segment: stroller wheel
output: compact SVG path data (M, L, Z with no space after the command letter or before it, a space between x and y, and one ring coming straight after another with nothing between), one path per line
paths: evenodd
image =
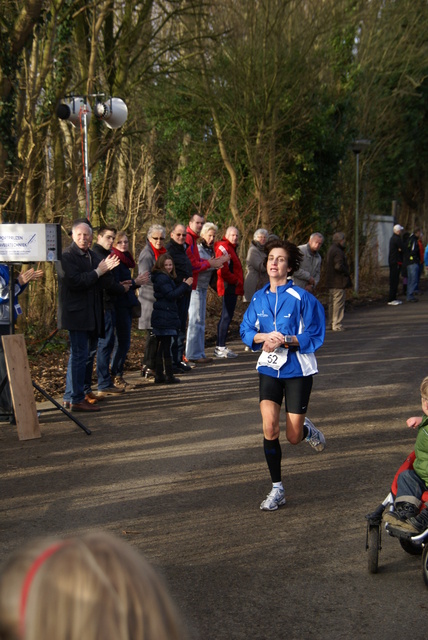
M423 578L426 586L428 587L428 545L425 545L424 550L423 548L422 560Z
M417 545L415 544L410 540L406 538L400 536L399 540L400 544L404 551L406 551L408 554L417 556L418 555L422 555L423 550L421 545Z
M368 568L369 572L373 574L377 573L378 569L378 560L380 541L380 527L376 525L374 526L369 526L367 534L367 540L368 562Z

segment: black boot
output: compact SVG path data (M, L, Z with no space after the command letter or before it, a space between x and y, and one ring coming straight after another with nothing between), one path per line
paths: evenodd
M428 528L428 508L424 508L419 514L414 517L409 518L410 523L416 528L420 534Z
M400 501L395 503L395 512L399 519L403 521L410 519L412 517L417 516L419 512L419 508L415 504L407 502L402 502Z
M152 378L155 376L155 371L145 366L144 364L141 370L141 375L142 377L147 379Z
M157 342L157 346L155 364L155 384L161 384L167 382L164 374L163 363L163 348L161 342Z
M141 375L147 378L155 375L156 360L157 348L157 339L151 330L150 331L147 337L143 359L142 364L142 368Z
M165 357L165 374L166 382L167 384L171 384L180 383L180 379L174 376L172 358L170 357Z

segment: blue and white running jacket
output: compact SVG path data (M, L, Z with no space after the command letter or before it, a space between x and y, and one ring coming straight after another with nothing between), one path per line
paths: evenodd
M287 362L277 371L270 367L262 366L257 368L259 372L273 377L288 378L307 376L317 373L317 363L314 353L323 345L325 334L325 315L323 307L315 297L303 289L294 285L291 279L287 284L278 287L276 293L270 292L270 284L257 291L254 295L246 312L240 327L241 340L254 351L261 350L263 344L253 344L254 336L258 333L268 333L276 330L285 335L296 335L301 348L289 350Z
M4 264L0 264L0 325L8 325L10 322L9 299L10 290L9 283L9 271L8 266ZM13 316L16 321L18 309L22 313L18 300L18 295L22 293L29 284L20 285L17 278L14 283L14 297Z

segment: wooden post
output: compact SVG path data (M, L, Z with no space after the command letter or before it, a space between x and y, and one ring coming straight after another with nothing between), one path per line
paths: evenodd
M24 336L22 334L2 336L3 346L10 387L11 394L16 421L19 440L27 440L41 437L40 429L37 414L36 404L34 396Z

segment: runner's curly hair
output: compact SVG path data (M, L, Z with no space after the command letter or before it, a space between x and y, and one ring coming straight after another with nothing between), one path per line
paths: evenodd
M267 256L264 262L266 267L268 257L270 252L275 248L281 248L285 250L287 254L288 260L288 265L290 269L289 275L291 276L293 273L299 269L300 265L303 255L299 248L293 243L287 240L274 239L270 241L265 245L265 249Z

